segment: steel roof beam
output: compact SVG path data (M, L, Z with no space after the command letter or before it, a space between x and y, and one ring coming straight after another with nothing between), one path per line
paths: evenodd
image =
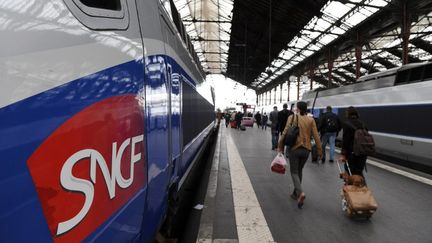
M391 49L387 49L387 53L388 52L400 58L402 58L403 54L403 51L402 51L398 49L395 48ZM409 63L422 62L421 60L408 54L407 58Z
M372 60L377 62L384 66L387 69L393 68L398 66L396 65L384 58L380 57L376 55L377 56L372 56L371 58Z
M345 66L341 67L341 68L355 75L356 74L356 70L351 66Z
M373 66L374 65L369 65L363 62L361 62L361 67L362 67L367 70L368 70L368 73L373 73L378 72L380 71Z
M428 42L419 38L415 39L414 39L410 41L410 43L423 50L431 54L432 54L432 45Z
M352 77L337 69L336 69L334 70L333 71L333 72L344 78L347 82L348 83L352 83L356 82L356 79Z

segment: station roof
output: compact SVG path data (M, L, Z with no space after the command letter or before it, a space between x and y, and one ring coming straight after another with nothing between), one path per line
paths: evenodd
M315 82L327 87L338 86L355 82L356 78L355 61L355 48L361 48L361 75L381 71L402 65L402 26L405 18L410 31L408 63L432 60L432 0L339 0L335 1L321 0L251 0L247 1L235 0L174 0L185 24L206 73L221 73L261 93L287 81L292 75L312 77ZM335 60L331 78L328 77L328 59Z

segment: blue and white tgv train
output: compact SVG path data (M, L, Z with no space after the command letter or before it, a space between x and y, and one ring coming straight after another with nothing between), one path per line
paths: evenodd
M365 76L359 79L358 83L337 88L320 91L311 91L304 94L303 99L312 107L315 99L314 117L318 115L330 104L341 118L345 120L345 109L351 105L357 108L361 118L366 124L371 133L374 137L378 154L393 158L395 162L399 162L410 167L432 173L432 85L432 63L415 63Z
M0 0L0 242L75 242L84 241L113 242L150 242L166 216L169 193L180 189L203 146L208 142L214 123L214 97L210 87L205 84L202 70L172 1L145 0Z

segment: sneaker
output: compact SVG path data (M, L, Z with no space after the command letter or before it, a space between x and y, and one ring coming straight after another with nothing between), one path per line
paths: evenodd
M325 163L325 159L322 159L321 162L324 163Z
M333 160L329 160L329 162L333 163L335 161Z
M306 198L304 193L301 193L299 197L298 198L298 204L297 204L299 209L303 209L301 208L303 207L305 198Z

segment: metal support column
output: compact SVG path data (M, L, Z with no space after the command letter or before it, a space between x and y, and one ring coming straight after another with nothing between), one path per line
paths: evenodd
M356 66L356 79L358 79L361 75L361 69L360 71L361 65L362 51L361 46L360 39L358 31L357 32L357 39L355 47Z
M332 55L332 51L330 48L328 51L328 58L327 56L328 64L328 82L327 87L331 87L332 79L333 62L334 61Z
M309 68L309 72L310 86L310 90L313 90L313 85L314 71L313 64L310 64Z
M408 64L409 60L409 55L408 57L409 49L409 39L410 35L411 21L410 14L407 9L407 3L405 2L403 6L403 11L402 30L402 47L403 51L402 58L403 65Z
M287 102L291 101L290 100L290 80L288 77L287 86L287 90L288 92L287 97Z
M274 89L274 104L278 103L277 102L277 85Z
M300 98L300 74L297 78L297 100L301 99Z
M280 84L279 88L280 86L280 99L279 103L282 103L282 84Z

